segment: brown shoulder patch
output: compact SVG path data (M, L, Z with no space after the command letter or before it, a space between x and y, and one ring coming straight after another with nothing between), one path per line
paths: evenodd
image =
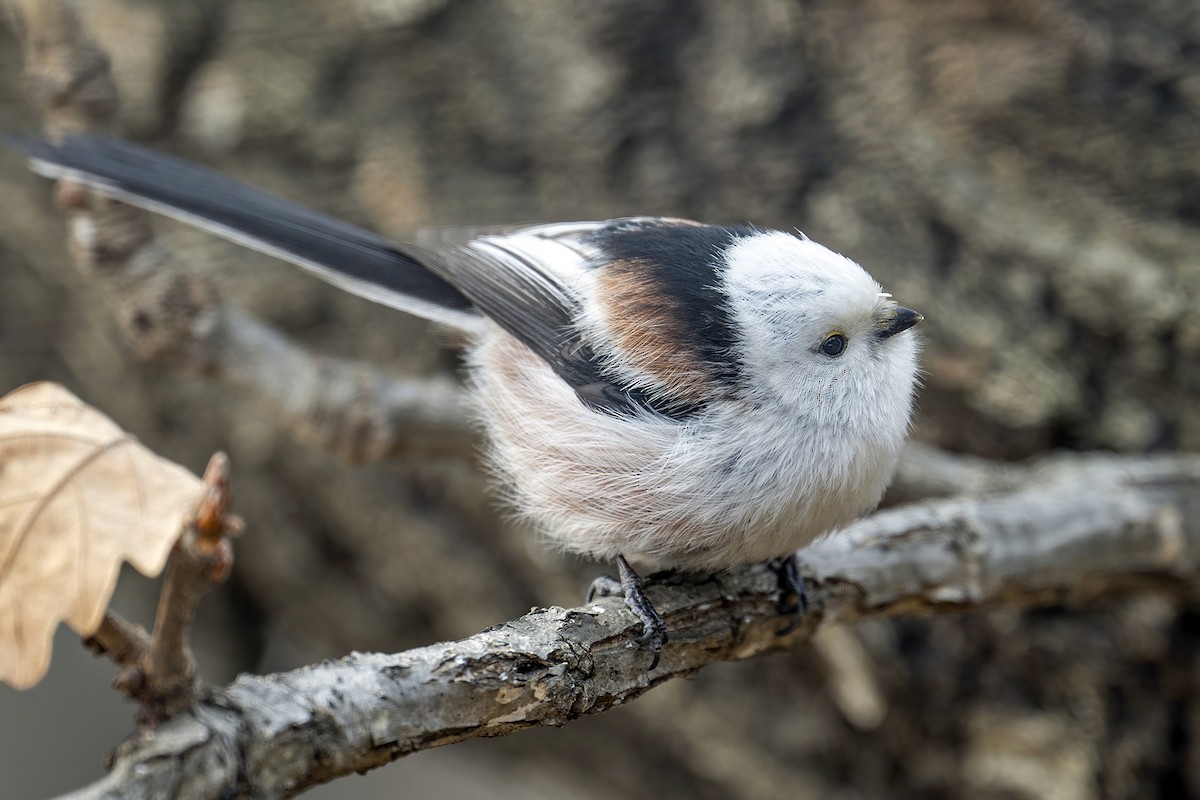
M712 371L696 342L688 341L687 328L679 324L680 304L647 266L638 259L612 260L596 270L597 301L604 321L621 356L634 368L658 383L669 393L688 403L702 403L712 398L714 392Z

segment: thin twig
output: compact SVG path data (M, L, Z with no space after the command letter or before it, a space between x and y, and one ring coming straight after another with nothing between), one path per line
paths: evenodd
M189 643L190 632L199 602L213 585L224 580L232 569L232 548L225 534L225 524L231 503L228 456L218 452L211 459L204 476L208 491L195 518L187 527L173 551L159 600L153 634L134 670L127 670L122 687L141 702L140 720L152 722L167 718L193 705L201 689Z
M105 614L98 629L90 636L84 639L84 646L95 654L105 656L119 666L128 667L136 664L150 646L150 636L141 626L126 620L109 609Z
M224 580L232 569L233 557L229 537L240 532L243 522L229 511L232 501L228 456L218 452L211 459L203 480L209 489L193 519L187 523L172 553L159 601L153 635L111 611L106 613L97 632L84 639L85 646L124 668L114 682L116 688L140 703L138 719L142 724L154 724L194 705L202 688L196 677L195 665L188 642L198 603L211 586Z

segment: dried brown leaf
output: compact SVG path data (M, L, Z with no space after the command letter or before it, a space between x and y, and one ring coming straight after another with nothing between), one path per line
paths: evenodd
M150 577L162 571L172 546L205 490L200 480L187 470L153 454L113 422L57 384L35 382L0 398L0 679L18 688L28 688L40 680L48 667L54 630L62 619L84 637L96 631L106 609L123 560Z

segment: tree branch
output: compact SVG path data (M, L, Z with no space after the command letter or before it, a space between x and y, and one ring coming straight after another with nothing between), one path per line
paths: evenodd
M78 266L105 281L127 339L140 357L216 378L276 408L280 418L306 439L354 462L373 461L413 452L460 457L470 454L473 441L462 391L448 378L403 378L386 374L370 364L312 354L262 322L225 304L215 283L209 277L180 270L190 260L172 251L165 240L155 235L143 211L87 193L79 185L61 184L56 198L70 221L71 249ZM68 131L108 131L116 114L116 91L107 59L80 24L70 4L60 0L10 0L24 45L26 94L36 103L51 136Z
M291 796L317 783L384 764L409 753L471 738L503 735L531 726L556 725L630 701L652 686L717 661L742 659L801 643L828 626L870 617L949 612L993 606L1022 607L1081 601L1136 589L1192 594L1200 558L1200 457L1129 459L1093 456L1052 458L1028 468L1025 488L983 497L940 500L879 513L802 552L814 604L798 630L780 637L773 575L754 567L703 580L674 577L651 580L649 591L672 633L658 669L647 675L648 654L629 646L640 630L618 599L576 609L544 608L459 642L438 644L393 655L358 654L283 674L244 677L154 730L142 730L118 748L110 775L72 798Z
M84 645L95 654L105 656L123 668L113 684L124 694L140 703L139 722L150 725L195 705L202 691L189 644L190 631L199 602L212 586L225 580L233 567L233 552L229 537L238 535L245 524L229 511L232 503L228 456L218 452L210 460L204 476L207 491L194 518L185 523L171 555L159 600L153 633L149 634L140 626L125 620L111 610L107 611L98 629L84 640Z
M978 495L1015 489L1029 480L1030 466L987 459L977 456L952 453L910 441L903 451L893 480L887 491L886 506L922 500L959 495Z

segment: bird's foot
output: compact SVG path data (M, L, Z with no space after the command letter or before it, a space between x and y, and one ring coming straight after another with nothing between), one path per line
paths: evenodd
M794 631L809 606L804 577L799 573L799 566L795 553L786 557L769 561L768 566L776 575L779 592L778 613L788 617L789 621L785 628L778 631L777 635L785 635Z
M645 593L643 580L630 566L623 556L618 556L616 560L619 572L619 579L615 579L610 576L602 576L593 581L588 590L585 602L591 603L595 596L623 596L627 606L643 624L643 633L630 645L648 649L652 654L652 660L646 671L651 671L658 665L662 648L668 639L665 623Z

